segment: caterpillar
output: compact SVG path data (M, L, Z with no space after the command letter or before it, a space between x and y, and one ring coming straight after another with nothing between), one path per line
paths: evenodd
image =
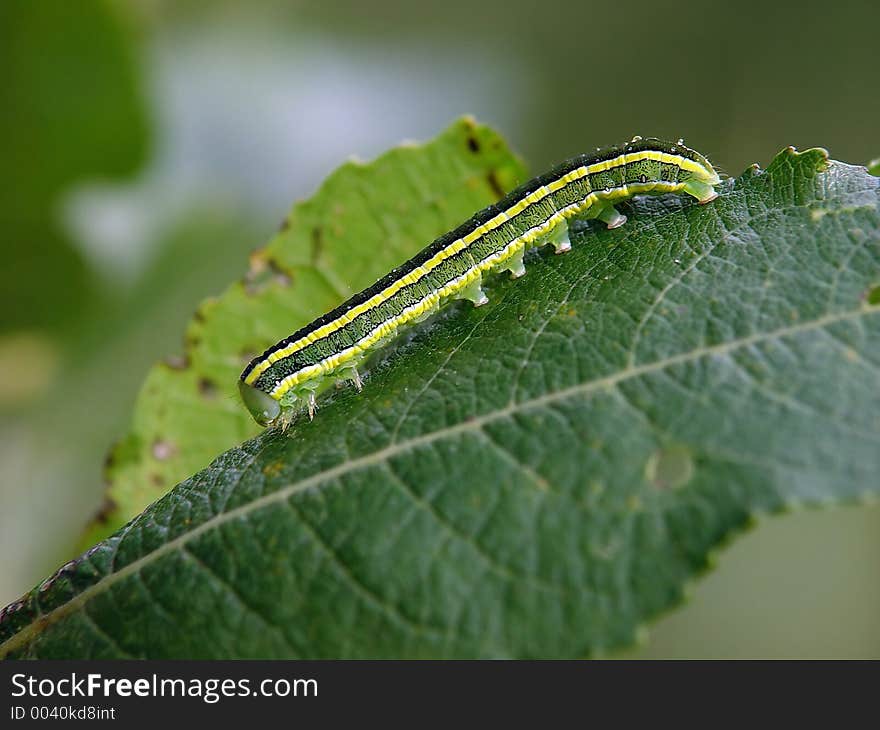
M314 417L316 393L331 381L351 380L359 391L363 385L357 368L364 358L392 337L405 325L426 319L450 298L467 299L478 307L488 301L482 287L482 277L490 271L509 271L514 279L526 273L522 257L529 247L550 244L559 255L571 249L567 222L574 217L599 219L612 229L624 224L627 218L614 207L618 203L640 194L686 193L703 205L715 199L720 177L706 158L682 143L636 137L628 143L573 157L526 183L430 244L408 261L333 310L273 345L247 365L239 379L240 398L258 425L289 427L296 411L306 402L310 418Z

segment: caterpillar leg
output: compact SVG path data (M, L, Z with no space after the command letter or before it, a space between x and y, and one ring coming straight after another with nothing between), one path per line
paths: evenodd
M715 200L718 196L718 194L711 185L695 180L690 180L684 184L683 191L697 199L698 203L702 205Z
M341 388L349 379L354 385L359 393L362 389L363 383L358 371L356 362L355 364L350 364L341 369L336 375L337 378L335 382L336 387Z
M622 226L626 222L627 217L619 213L613 205L605 205L600 208L598 213L595 217L605 223L606 223L608 230Z
M518 278L524 275L526 272L523 260L525 251L525 245L512 256L500 265L498 271L510 271L512 278Z
M546 237L545 242L551 244L554 248L556 254L562 254L571 250L571 245L567 221L563 220Z
M488 298L482 290L482 280L481 276L477 276L474 280L463 288L456 296L456 298L470 300L476 306L482 306L488 302Z
M294 409L286 409L282 411L280 416L279 421L281 428L282 433L286 433L286 432L293 422L295 413Z
M310 391L308 395L308 409L309 417L310 421L314 419L314 414L317 409L316 398L314 391Z

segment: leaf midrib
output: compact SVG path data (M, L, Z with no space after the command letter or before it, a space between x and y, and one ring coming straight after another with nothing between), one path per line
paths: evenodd
M505 407L468 420L402 441L395 441L375 452L347 461L288 485L227 512L218 514L120 569L106 575L65 603L40 616L0 645L0 658L26 643L34 634L70 614L96 595L165 555L183 547L204 533L239 517L247 515L269 505L286 500L293 495L363 468L385 462L394 456L446 438L482 429L486 425L513 415L572 397L614 387L623 382L705 357L723 355L744 347L824 328L839 322L877 315L880 309L863 307L831 314L764 333L759 333L682 353L641 365L626 367L618 372L529 399L509 404Z

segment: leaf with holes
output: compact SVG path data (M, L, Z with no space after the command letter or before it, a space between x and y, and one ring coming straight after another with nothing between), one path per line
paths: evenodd
M571 254L532 251L524 279L491 281L487 306L452 305L375 364L361 394L344 388L327 399L315 421L301 420L286 434L270 430L231 450L5 611L0 622L0 655L25 657L582 657L631 644L645 622L680 602L689 582L710 565L714 551L760 516L794 506L876 497L880 465L880 181L861 168L828 161L823 150L785 151L764 171L753 169L722 186L718 200L701 208L679 198L638 200L629 207L627 226L610 231L585 223L574 234Z
M427 144L400 146L368 164L348 162L331 175L311 199L296 204L275 239L252 256L249 273L218 298L204 302L187 329L184 356L153 367L136 403L130 433L112 450L106 469L107 501L85 536L83 549L112 533L178 482L207 465L213 457L260 430L239 404L237 377L251 357L366 286L478 209L493 202L525 177L525 169L496 132L465 117Z

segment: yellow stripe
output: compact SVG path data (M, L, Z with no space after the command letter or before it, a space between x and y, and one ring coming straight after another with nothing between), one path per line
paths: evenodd
M518 250L549 232L557 224L580 209L586 208L599 198L596 191L583 200L556 212L545 221L512 241L501 251L495 252L437 291L431 293L424 299L404 309L399 314L384 322L355 344L316 363L309 365L279 381L268 395L278 400L292 388L301 383L316 377L333 371L351 360L396 329L433 308L442 299L463 288L479 275L516 254ZM629 188L642 188L646 190L665 188L668 193L679 191L684 185L677 183L654 182L642 184L632 184Z
M701 172L702 168L696 163L683 157L659 151L647 150L641 152L624 154L614 158L576 169L531 193L507 210L503 211L462 238L451 243L423 264L391 284L385 289L326 324L283 348L271 353L253 368L245 379L246 383L253 384L271 365L310 344L329 335L343 327L355 318L386 301L402 288L414 283L430 272L446 259L462 250L533 204L571 183L584 177L629 163L647 159L664 163L674 164L686 170Z

